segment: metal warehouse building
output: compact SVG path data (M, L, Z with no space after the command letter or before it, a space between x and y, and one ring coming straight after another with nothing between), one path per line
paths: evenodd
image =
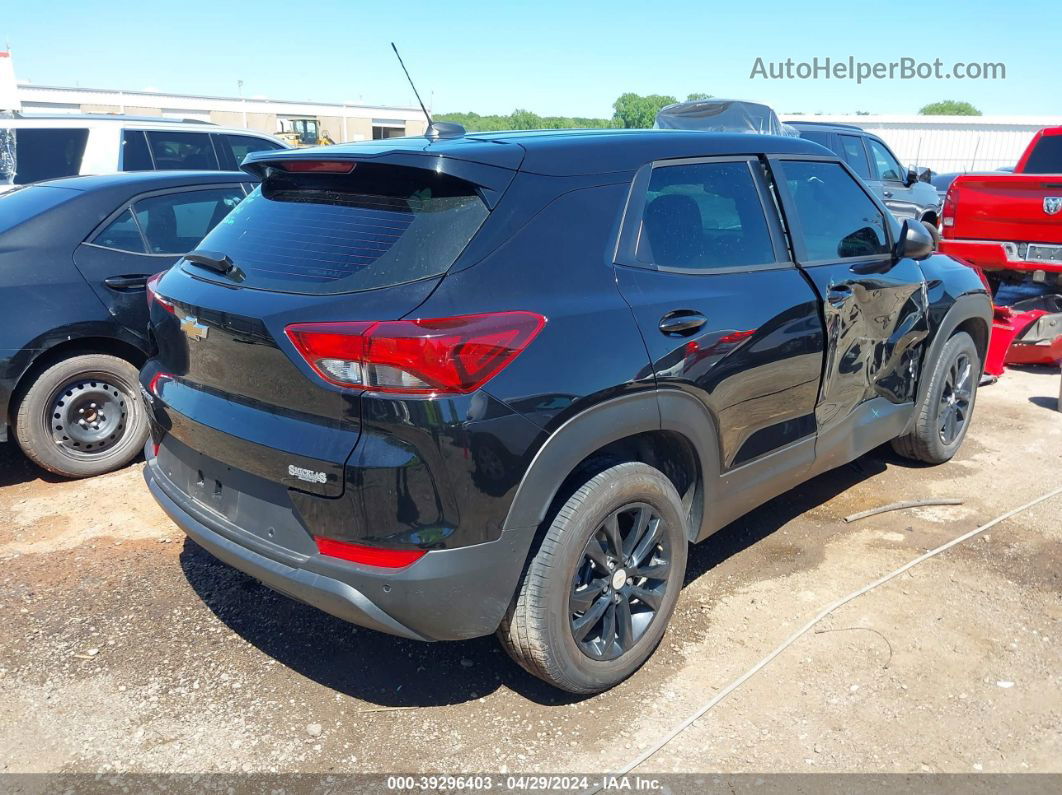
M229 127L247 128L271 134L298 132L306 128L306 122L315 122L319 131L338 142L423 134L427 125L420 108L401 106L381 106L274 100L255 98L204 96L133 91L44 86L19 82L17 92L23 111L29 113L108 113L144 115L205 121Z
M423 134L427 124L419 108L407 106L379 106L178 94L48 86L20 82L16 90L24 112L62 112L123 113L200 120L230 127L248 128L271 134L301 132L315 125L315 130L338 142ZM1047 126L1062 125L1062 116L960 117L866 115L816 115L812 116L783 116L783 120L794 120L854 124L883 138L905 165L927 166L937 173L995 169L1014 165L1035 131Z

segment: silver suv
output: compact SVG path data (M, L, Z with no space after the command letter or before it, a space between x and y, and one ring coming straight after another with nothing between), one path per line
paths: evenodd
M938 192L929 181L932 175L928 169L921 169L916 166L904 168L888 146L879 138L854 125L799 121L788 121L787 125L797 130L801 137L819 144L831 150L841 157L899 219L913 218L922 221L934 231L938 225L941 206Z

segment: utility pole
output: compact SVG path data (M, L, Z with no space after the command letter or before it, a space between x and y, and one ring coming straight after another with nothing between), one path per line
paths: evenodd
M247 130L248 124L246 105L246 101L243 96L243 89L244 81L241 79L237 79L238 94L240 98L242 107L242 118L243 128Z

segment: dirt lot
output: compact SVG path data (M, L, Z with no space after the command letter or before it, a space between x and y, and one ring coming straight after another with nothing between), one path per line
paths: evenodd
M1062 414L1055 412L1058 372L1015 371L981 392L973 427L957 460L938 469L909 466L882 449L773 501L692 550L687 587L661 649L636 676L610 693L587 699L569 699L519 671L490 639L426 646L358 629L276 595L185 541L145 492L139 466L89 481L64 482L43 476L8 444L0 447L0 771L356 771L360 772L591 771L615 770L735 678L828 603L938 545L1062 483ZM644 765L641 771L1062 771L1062 532L1060 496L1016 517L845 606ZM850 525L840 522L849 513L893 501L927 497L962 497L964 505L892 513Z

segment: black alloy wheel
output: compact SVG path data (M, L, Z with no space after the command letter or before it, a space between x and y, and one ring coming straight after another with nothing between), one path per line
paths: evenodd
M967 354L960 353L952 362L946 373L938 413L939 432L941 441L946 445L951 445L959 438L969 420L971 403L973 395L972 382L973 366Z
M666 591L670 566L670 545L660 517L651 506L640 502L626 505L610 514L589 538L584 548L581 561L572 580L569 602L571 632L581 651L596 661L614 659L632 648L642 636L656 617Z

